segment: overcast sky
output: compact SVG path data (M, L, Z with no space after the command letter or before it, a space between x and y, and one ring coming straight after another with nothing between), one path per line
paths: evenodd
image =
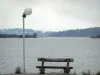
M32 8L32 14L26 18L26 23L25 27L28 28L39 30L56 30L71 29L82 28L95 27L99 27L100 25L100 7L100 0L0 0L0 28L22 28L22 14L24 10L24 8L28 8L28 7Z

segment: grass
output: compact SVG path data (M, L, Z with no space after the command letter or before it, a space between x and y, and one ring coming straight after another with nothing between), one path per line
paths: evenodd
M94 74L90 72L92 71L88 70L87 72L83 71L83 72L80 73L82 74L77 74L77 72L75 70L72 74L68 74L58 73L53 73L41 74L44 75L100 75L100 71L99 71ZM21 68L20 67L16 67L15 70L15 74L20 74L25 75L23 74L22 73ZM36 74L32 73L34 74L25 74L26 75L42 75L40 74ZM15 75L13 74L6 74L9 75ZM6 75L4 74L0 74L1 75Z
M87 72L83 71L83 72L80 73L82 74L77 74L76 71L72 74L70 75L100 75L100 71L94 74L93 74L88 70Z

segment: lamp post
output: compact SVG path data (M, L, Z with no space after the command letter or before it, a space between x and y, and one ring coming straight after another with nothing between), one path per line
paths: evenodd
M25 21L26 15L31 15L32 13L32 9L30 8L26 8L24 11L23 16L22 14L23 22L23 73L25 73Z

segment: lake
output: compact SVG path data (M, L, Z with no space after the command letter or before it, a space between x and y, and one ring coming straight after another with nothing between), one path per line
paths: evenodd
M74 62L69 65L75 68L70 71L72 72L76 71L77 73L81 73L79 72L84 71L91 70L91 72L95 72L100 71L100 39L81 38L27 38L26 41L26 72L29 73L38 73L39 71L36 67L36 65L40 65L40 62L37 62L37 58L39 57L43 57L60 58L74 58ZM20 38L0 38L0 73L14 73L16 67L19 66L23 67L23 50L22 41L24 41ZM46 63L46 65L61 65L63 66L67 64L65 63L59 63L55 62L57 63L50 62L52 63ZM60 72L63 70L56 70L46 69L46 72Z

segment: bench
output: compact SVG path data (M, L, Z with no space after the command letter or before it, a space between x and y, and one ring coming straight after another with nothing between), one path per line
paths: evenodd
M40 74L45 74L45 68L52 69L63 69L64 73L70 74L69 73L71 68L72 70L73 68L74 67L69 67L69 63L72 62L73 62L75 61L71 58L38 58L37 62L38 61L41 61L42 62L41 66L36 66L36 68L39 68L40 72ZM44 62L67 62L67 65L65 66L44 66Z

